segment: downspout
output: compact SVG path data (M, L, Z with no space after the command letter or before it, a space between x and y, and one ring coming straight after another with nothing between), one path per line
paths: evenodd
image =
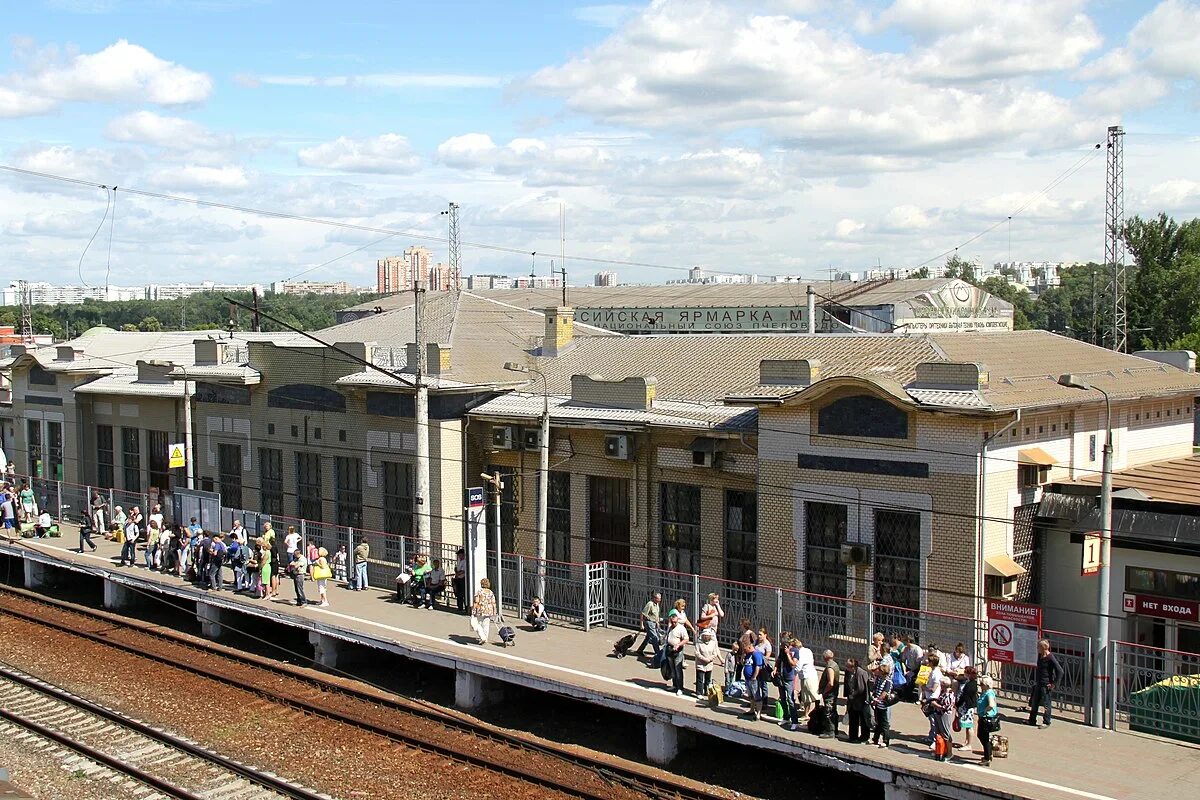
M1015 412L1015 417L1001 429L990 435L985 436L981 446L979 459L980 471L978 484L979 494L977 501L977 536L976 549L977 557L976 586L977 616L982 616L979 606L982 602L985 594L984 587L984 558L986 495L987 480L986 475L987 449L990 444L1020 422L1023 413L1019 407Z

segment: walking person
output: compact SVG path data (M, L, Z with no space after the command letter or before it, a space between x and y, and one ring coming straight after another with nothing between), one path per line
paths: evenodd
M487 644L490 632L490 625L493 618L497 616L497 608L496 597L492 591L490 582L486 577L480 580L480 587L473 599L471 610L470 624L478 639L480 645Z
M862 667L857 659L852 657L846 660L843 683L843 693L846 701L848 724L848 743L867 743L870 737L871 727L869 717L869 703L871 680L869 673Z
M357 591L362 591L369 588L368 573L368 566L370 551L368 540L364 537L354 549L354 575L352 584L350 588Z
M328 552L326 548L320 547L317 551L317 557L312 566L312 576L316 582L319 596L319 607L329 607L327 596L327 581L333 574L329 565Z
M823 654L825 665L820 677L818 687L824 711L824 721L820 738L836 738L839 725L839 717L837 707L838 694L841 689L842 681L841 670L834 657L834 653L830 650L825 650Z
M998 710L995 691L991 676L984 675L979 678L979 686L982 691L976 703L976 716L979 728L978 737L982 746L983 759L978 764L985 767L990 766L992 758L992 746L991 737L993 733L999 730Z
M873 716L873 742L877 747L886 748L890 746L890 732L891 698L893 685L891 678L892 666L885 661L874 664L874 680L871 687L869 701Z
M1065 672L1056 656L1051 650L1049 639L1042 639L1038 644L1038 657L1035 672L1035 682L1029 705L1029 715L1026 725L1036 725L1039 729L1050 726L1052 719L1053 696L1055 688L1061 681ZM1041 723L1036 722L1039 709L1043 710Z
M640 646L636 651L637 656L640 660L645 658L645 649L648 643L652 649L652 656L651 665L656 667L660 659L661 643L660 630L662 592L654 591L642 609L640 617L641 625L644 636Z
M460 548L456 552L456 558L454 572L452 578L452 588L454 592L458 611L461 614L466 613L467 609L466 580L466 562L464 549Z
M696 699L697 705L706 705L709 689L712 685L712 676L714 664L720 661L720 649L713 629L706 628L701 631L700 638L696 645L695 665L696 673Z
M305 592L305 582L308 571L308 560L301 548L295 548L292 553L292 558L288 565L288 571L293 581L296 606L302 607L308 604Z
M79 552L83 554L85 544L90 547L92 552L96 551L97 547L91 537L94 530L92 518L80 525L79 534Z
M685 646L690 641L684 619L676 618L668 634L666 643L667 651L666 656L672 668L672 685L667 690L672 691L678 696L683 696L685 653Z

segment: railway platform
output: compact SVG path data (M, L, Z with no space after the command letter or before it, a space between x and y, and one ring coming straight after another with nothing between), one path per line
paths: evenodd
M1200 748L1154 737L1091 728L1063 718L1042 731L1020 724L1023 715L1003 708L1003 733L1010 738L1011 757L994 760L990 769L977 766L978 755L967 754L946 764L934 761L919 739L928 728L925 719L912 704L897 705L893 713L893 746L887 750L786 731L773 722L742 719L743 706L728 701L720 710L697 707L693 696L678 697L666 690L659 674L632 657L619 660L611 656L612 646L628 630L604 628L583 629L552 624L546 632L531 632L521 619L512 621L518 631L516 647L501 647L495 638L486 646L478 645L465 617L448 610L427 611L393 603L392 586L354 593L330 581L330 607L298 607L288 601L262 601L228 591L209 592L177 578L138 567L116 567L119 545L102 541L97 552L75 553L70 531L58 539L0 541L0 554L21 559L25 588L37 590L89 573L103 579L103 604L111 610L131 609L163 596L193 601L204 636L220 637L224 626L236 627L246 615L306 631L317 662L333 668L347 644L373 648L454 671L456 704L467 711L503 701L505 687L516 685L596 704L644 719L647 759L665 766L697 734L778 752L818 766L860 774L882 784L885 797L894 800L989 798L1053 800L1156 800L1194 782ZM281 596L292 597L290 579L281 582ZM837 653L839 661L856 653Z

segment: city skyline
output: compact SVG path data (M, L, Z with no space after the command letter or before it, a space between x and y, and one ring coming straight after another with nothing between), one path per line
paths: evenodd
M283 23L270 47L239 47L278 20L278 3L187 3L53 2L10 10L11 45L0 56L0 163L112 185L422 234L436 264L446 260L442 211L450 201L462 205L463 273L548 274L559 249L559 210L565 207L567 254L672 266L673 270L567 260L570 283L587 284L598 271L616 271L623 283L683 280L692 264L708 271L821 276L829 272L920 266L999 222L999 227L959 251L978 262L1102 260L1104 158L1094 147L1111 123L1126 126L1126 213L1200 214L1200 183L1185 177L1200 160L1190 96L1200 71L1185 36L1200 19L1197 3L1020 3L1013 10L934 3L858 4L851 13L816 2L694 3L661 0L645 6L528 3L496 9L471 5L473 23L447 30L444 10L371 5L345 9L328 25L316 6ZM2 278L135 286L150 267L172 282L274 282L296 276L370 286L376 261L403 250L407 237L319 226L161 200L86 187L0 173L0 235L6 254ZM398 21L421 33L421 44L399 50L373 46ZM200 43L208 33L231 37L228 48L216 52ZM497 245L517 252L481 250L470 243Z

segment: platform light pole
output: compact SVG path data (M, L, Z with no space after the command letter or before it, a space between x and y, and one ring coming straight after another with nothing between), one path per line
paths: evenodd
M1097 391L1103 395L1105 407L1105 442L1103 447L1100 501L1100 562L1098 572L1097 617L1092 686L1091 724L1095 727L1105 727L1105 704L1107 679L1106 672L1108 662L1110 583L1109 573L1112 531L1112 478L1113 434L1110 396L1106 391L1073 374L1063 374L1058 379L1058 385L1088 391Z
M544 374L538 369L514 362L508 362L503 366L506 370L534 375L541 379L543 386L543 405L540 423L539 446L538 500L536 510L536 528L537 538L536 549L537 573L535 595L545 601L545 589L548 518L548 491L550 420L548 397L548 383Z

